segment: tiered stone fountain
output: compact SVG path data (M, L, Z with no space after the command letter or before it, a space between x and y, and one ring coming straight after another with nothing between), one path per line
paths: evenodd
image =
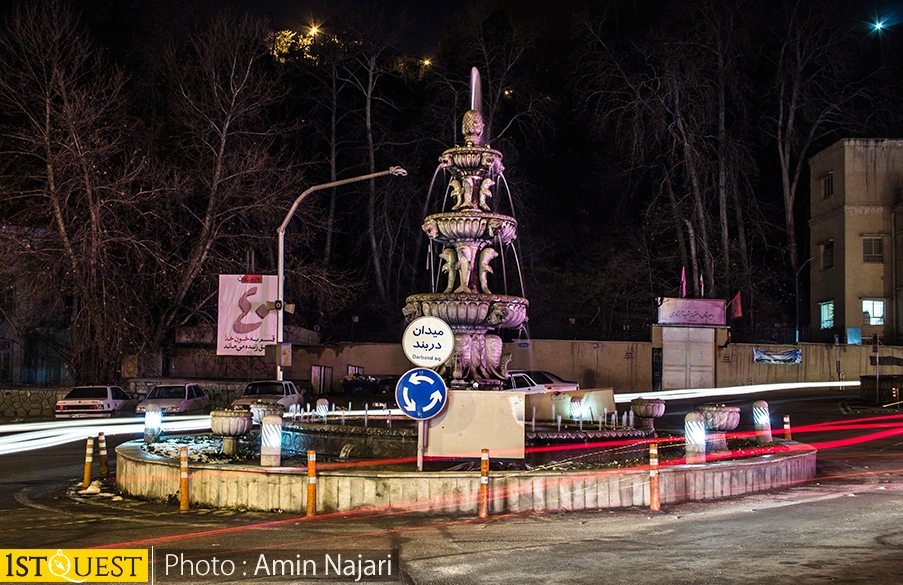
M493 195L492 190L503 170L502 154L483 142L483 119L479 111L471 110L465 113L463 123L464 145L446 150L440 158L440 166L451 173L450 196L455 202L450 211L426 216L422 227L432 241L443 245L441 271L447 274L447 286L443 292L416 294L407 298L404 314L408 322L422 316L431 316L443 319L455 334L455 346L452 358L437 370L447 379L452 390L470 389L495 390L502 388L511 354L502 355L502 339L492 332L498 329L520 327L527 319L528 300L520 297L495 294L489 289L489 275L494 272L491 263L499 256L501 248L511 243L517 238L517 221L512 217L491 211L487 201Z

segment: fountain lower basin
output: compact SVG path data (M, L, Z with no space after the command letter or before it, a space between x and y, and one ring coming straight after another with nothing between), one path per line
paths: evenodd
M480 471L409 472L324 466L319 467L316 509L321 513L345 513L368 510L417 512L432 515L475 516L477 512ZM489 512L493 514L649 506L649 471L641 466L627 469L597 469L570 471L525 470L492 472L489 476ZM810 446L791 441L779 441L780 452L740 460L709 462L701 464L665 466L660 471L662 505L690 501L701 501L788 488L809 481L816 474L816 450ZM303 467L283 467L265 468L255 465L191 464L189 468L189 502L192 507L225 508L268 511L276 509L303 514L307 508L307 470ZM117 486L123 494L159 501L172 501L180 486L179 461L145 453L139 440L117 446Z

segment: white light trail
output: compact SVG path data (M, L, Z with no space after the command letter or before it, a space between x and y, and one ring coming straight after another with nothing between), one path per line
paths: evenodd
M618 393L613 396L616 403L628 403L635 398L681 399L701 398L753 394L770 391L811 388L860 387L860 381L833 381L831 382L810 382L771 384L748 385L728 387L712 388L682 389L634 393Z
M144 419L131 417L119 419L69 420L4 425L0 425L0 433L5 433L0 438L0 455L34 450L83 440L103 432L107 436L129 434L141 435L144 431ZM206 416L184 416L164 419L162 424L163 432L182 432L210 430L210 416Z

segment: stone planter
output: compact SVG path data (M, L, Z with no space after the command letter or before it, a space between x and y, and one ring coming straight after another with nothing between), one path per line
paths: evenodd
M719 405L704 405L697 408L698 412L704 416L706 429L711 431L711 448L708 450L712 452L724 451L728 450L725 437L725 433L736 429L739 423L740 417L740 408L721 404Z
M654 419L662 416L665 411L665 401L660 399L646 399L639 398L631 400L631 409L635 416L639 418L643 428L654 431Z
M228 455L236 455L238 451L238 437L245 435L250 431L253 424L253 415L251 411L243 410L215 410L211 412L211 430L214 435L223 436L223 454Z
M261 423L264 417L270 415L274 415L282 417L284 413L284 406L280 404L276 403L257 402L251 404L250 408L253 415L253 423L257 424Z

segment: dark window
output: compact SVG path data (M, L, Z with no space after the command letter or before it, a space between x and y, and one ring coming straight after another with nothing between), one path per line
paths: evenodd
M834 240L829 240L823 244L822 268L825 269L830 268L834 266Z
M279 395L281 396L286 394L283 384L276 382L278 383L252 383L247 386L243 396L264 395Z
M65 399L107 399L107 391L105 387L79 387L73 389L66 395Z
M883 238L879 237L875 238L868 237L870 238L863 238L863 263L883 263Z
M822 178L822 185L823 197L826 198L833 196L834 192L833 178L833 174L830 173Z

